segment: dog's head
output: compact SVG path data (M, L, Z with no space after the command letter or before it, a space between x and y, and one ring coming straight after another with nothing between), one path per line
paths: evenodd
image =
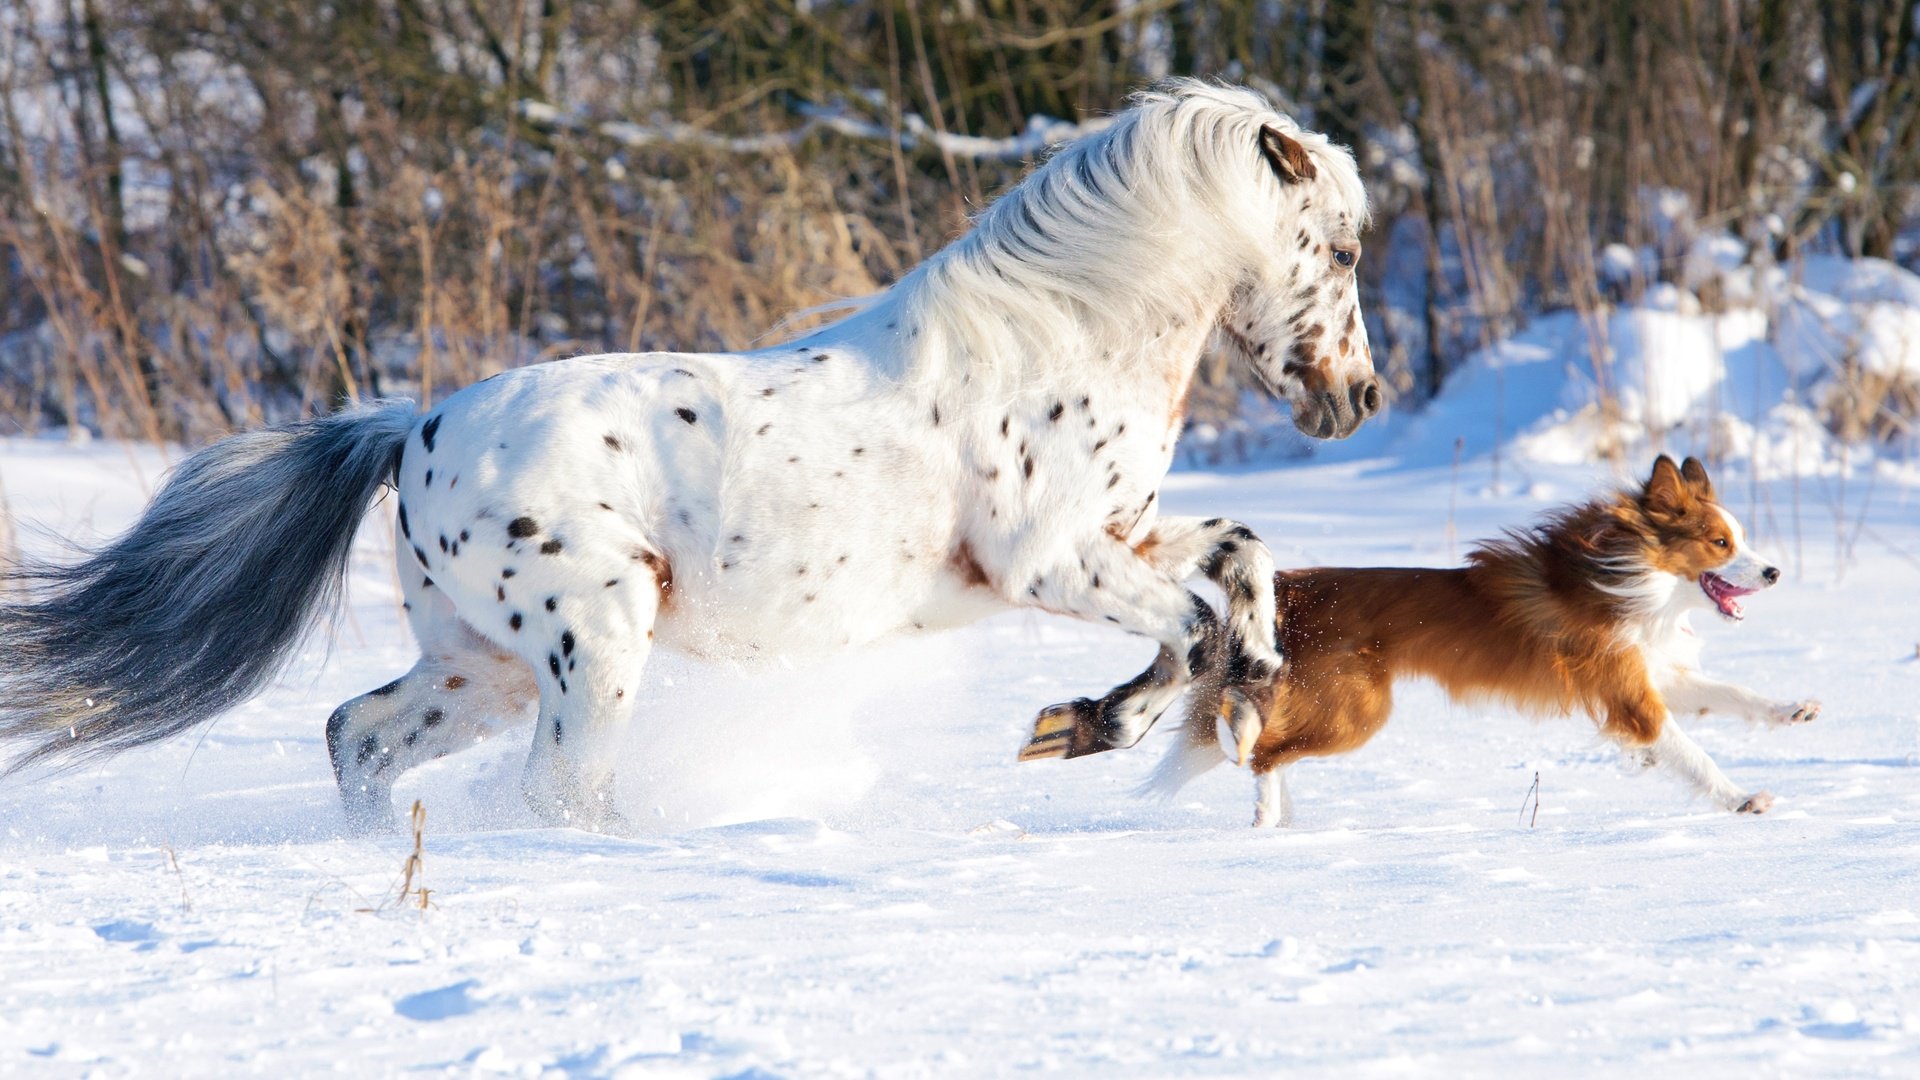
M1688 606L1712 607L1728 620L1739 621L1744 615L1738 598L1774 585L1781 577L1779 570L1747 545L1744 530L1736 518L1718 502L1704 466L1691 456L1678 466L1669 456L1661 455L1634 502L1643 548L1640 557L1650 572L1672 575L1682 581L1673 595Z

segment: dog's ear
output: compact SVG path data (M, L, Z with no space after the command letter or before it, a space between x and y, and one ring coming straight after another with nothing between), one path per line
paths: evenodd
M1689 456L1682 463L1682 476L1702 497L1711 498L1713 494L1713 488L1705 467L1697 458Z
M1671 457L1663 454L1657 458L1651 475L1645 486L1643 500L1649 511L1679 516L1685 513L1685 483L1680 470Z
M1259 138L1260 151L1283 183L1295 184L1313 180L1317 175L1317 169L1306 149L1300 142L1271 124L1262 126Z

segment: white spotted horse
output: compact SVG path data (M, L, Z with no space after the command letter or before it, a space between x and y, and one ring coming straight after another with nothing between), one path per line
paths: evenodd
M398 400L223 440L186 459L130 531L78 564L22 568L32 592L0 609L0 733L28 743L12 767L120 749L174 734L256 693L334 601L356 527L382 486L396 488L397 559L407 612L423 655L400 679L341 705L326 725L331 760L351 817L368 824L388 820L395 777L539 706L524 790L542 821L611 829L613 765L649 652L657 644L708 658L803 657L1023 606L1113 625L1160 644L1153 667L1112 692L1044 710L1023 757L1073 756L1133 744L1209 663L1261 684L1275 669L1273 568L1265 546L1238 522L1157 514L1191 378L1210 339L1236 352L1310 437L1345 437L1381 405L1353 277L1366 196L1349 155L1242 90L1183 80L1142 95L1103 129L1064 147L981 215L972 229L886 290L805 337L753 353L594 355L512 370L456 393L425 414ZM1226 625L1184 583L1199 571L1218 582L1227 597Z

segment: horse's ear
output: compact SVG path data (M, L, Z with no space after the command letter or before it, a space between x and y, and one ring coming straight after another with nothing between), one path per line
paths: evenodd
M1689 456L1684 460L1681 469L1684 478L1701 496L1711 498L1713 494L1712 484L1704 466L1697 458Z
M1683 510L1684 498L1683 481L1681 473L1671 457L1663 454L1657 458L1651 475L1644 488L1644 502L1648 509L1658 512L1672 513Z
M1303 145L1277 127L1270 124L1262 127L1259 139L1260 150L1281 181L1288 184L1295 184L1313 180L1317 175L1317 168Z

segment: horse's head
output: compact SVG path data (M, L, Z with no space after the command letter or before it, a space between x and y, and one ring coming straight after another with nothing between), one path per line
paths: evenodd
M1221 318L1222 336L1243 356L1266 389L1289 402L1297 429L1315 438L1346 438L1382 407L1382 397L1358 303L1356 269L1362 254L1358 231L1366 216L1365 194L1349 157L1319 137L1269 123L1260 128L1257 149L1278 182L1277 215L1263 216L1249 273Z

